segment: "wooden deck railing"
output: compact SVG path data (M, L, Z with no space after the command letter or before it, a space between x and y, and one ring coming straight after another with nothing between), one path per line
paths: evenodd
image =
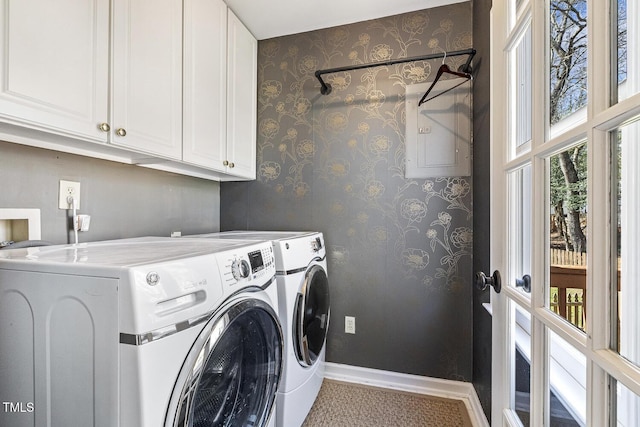
M550 309L577 327L583 330L585 329L586 315L586 275L587 271L586 262L586 253L579 253L555 249L551 249L550 284L551 289L557 289L557 294L552 293L552 297L550 303ZM620 284L620 259L618 259L618 287Z
M550 305L550 309L584 331L586 316L586 266L569 266L551 265L550 270L550 286L557 289L557 293L552 298Z
M558 249L550 249L550 257L551 265L566 266L586 266L586 253L580 252L569 251Z

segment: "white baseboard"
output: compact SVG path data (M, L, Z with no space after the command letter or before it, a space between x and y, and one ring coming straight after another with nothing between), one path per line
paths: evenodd
M462 400L467 409L474 427L490 427L483 410L472 383L420 376L340 364L325 362L325 378L335 380L416 393L452 399Z

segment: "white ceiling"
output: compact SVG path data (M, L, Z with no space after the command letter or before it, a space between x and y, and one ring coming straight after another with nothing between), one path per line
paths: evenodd
M269 0L224 0L227 4L249 29L258 40L262 40L280 36L293 34L389 16L461 2L466 0Z

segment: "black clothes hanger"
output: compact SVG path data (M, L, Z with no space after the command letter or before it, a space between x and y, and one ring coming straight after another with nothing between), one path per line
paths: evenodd
M436 75L434 80L430 86L422 97L418 104L419 107L424 103L441 95L461 85L467 81L472 79L472 74L465 72L459 72L451 70L448 65L444 63L444 58L443 63L439 68ZM430 98L427 97L435 85L439 80L444 73L450 74L464 79L463 81L450 88L443 91L435 95ZM446 60L446 53L445 58Z

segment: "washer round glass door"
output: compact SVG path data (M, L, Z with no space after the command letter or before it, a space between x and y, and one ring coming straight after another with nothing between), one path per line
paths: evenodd
M282 331L275 312L267 303L256 299L247 299L233 304L218 315L210 319L193 346L180 372L168 410L165 425L177 427L244 426L265 426L272 411L282 369Z
M329 285L326 270L320 265L314 265L306 271L303 284L296 298L293 323L293 341L299 363L303 366L308 367L312 366L320 355L325 342L328 327L330 312Z

